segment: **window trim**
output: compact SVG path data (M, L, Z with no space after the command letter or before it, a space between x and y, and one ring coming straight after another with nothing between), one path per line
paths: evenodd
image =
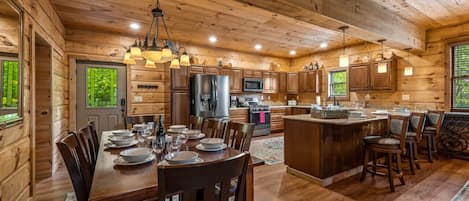
M449 85L449 109L454 112L469 112L469 108L457 108L453 107L454 105L454 82L456 79L460 79L469 78L469 75L455 77L455 68L454 61L455 63L454 54L454 48L457 46L465 45L469 45L469 40L465 40L463 41L451 43L448 44L449 60L448 65L449 63L449 81L448 79Z
M20 64L18 58L19 57L12 57L0 55L0 75L3 75L3 62L6 61L17 61L18 63L18 68L20 68ZM1 92L0 94L0 110L2 107L2 102L1 102L3 98L3 94ZM3 85L3 83L1 80L3 78L0 78L0 89L2 89ZM21 93L21 89L19 89L18 94L19 97L17 98L22 98L19 96L23 95ZM19 77L17 78L21 79L20 69L18 69ZM20 101L18 99L18 104L21 104L20 103ZM18 110L19 105L17 107L15 110ZM18 85L20 84L20 80L18 83ZM21 86L17 86L19 87ZM7 107L6 109L8 109Z
M332 69L327 72L328 73L327 77L328 79L327 92L327 96L328 100L332 100L333 98L333 96L331 96L331 85L332 77L331 77L333 73L341 72L341 71L345 72L346 80L345 84L346 86L346 92L345 96L336 96L336 100L343 100L348 101L349 99L349 81L348 72L348 68L344 68L340 67L341 68L336 68Z

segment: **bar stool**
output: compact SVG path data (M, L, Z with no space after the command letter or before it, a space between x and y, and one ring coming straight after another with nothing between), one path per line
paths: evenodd
M433 162L433 158L432 154L437 152L437 147L436 142L440 135L440 132L441 128L444 118L444 111L428 111L427 116L428 119L427 124L424 129L423 135L426 139L427 153L428 160L431 164Z
M364 137L364 158L363 169L362 174L360 180L362 181L366 178L366 173L369 172L373 175L378 174L376 170L377 166L376 161L375 154L378 153L384 154L386 161L386 165L380 165L380 167L387 167L387 174L383 173L378 173L381 175L388 175L389 185L391 192L395 192L394 181L394 177L397 176L400 180L401 185L405 185L402 169L401 160L401 155L406 153L405 145L406 141L407 132L409 121L409 117L404 116L400 116L390 115L388 121L388 130L387 134L382 137L375 136L369 137ZM373 161L372 170L368 170L369 156L370 151L373 155ZM394 162L396 167L394 169ZM395 158L397 160L392 160Z
M415 168L420 169L420 167L417 155L418 151L417 149L420 142L422 138L423 129L425 124L426 118L425 114L423 113L411 113L409 125L409 129L407 133L406 141L407 149L408 147L407 156L409 161L410 171L412 175L415 175Z

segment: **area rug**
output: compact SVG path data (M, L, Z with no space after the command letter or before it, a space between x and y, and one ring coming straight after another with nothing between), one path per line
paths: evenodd
M262 160L268 165L272 165L282 163L284 162L284 137L282 136L283 137L278 137L266 139L258 140L254 140L251 142L250 151L251 155L252 155Z
M469 200L469 181L468 181L451 200L452 201L465 201Z

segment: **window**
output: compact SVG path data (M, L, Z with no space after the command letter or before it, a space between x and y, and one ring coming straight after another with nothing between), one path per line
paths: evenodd
M117 107L117 69L113 68L93 67L87 67L87 106L90 108L113 107Z
M347 73L346 70L339 70L337 71L333 71L329 72L329 88L328 93L329 97L334 97L332 96L341 97L346 97L347 95L347 76L346 78Z
M457 45L452 47L452 109L458 110L469 110L469 44L463 44L461 45Z
M1 65L0 74L2 76L1 79L0 87L2 90L1 95L0 93L1 103L0 108L17 108L18 104L19 96L19 74L18 61L10 60L0 60Z

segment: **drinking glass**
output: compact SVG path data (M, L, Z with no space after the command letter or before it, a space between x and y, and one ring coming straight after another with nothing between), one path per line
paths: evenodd
M183 144L186 151L187 151L188 148L186 144L188 140L188 138L187 134L183 133L179 134L177 137L179 140L181 144L181 147Z
M157 156L161 156L161 155L165 148L165 142L157 138L156 138L152 140L152 148L154 152Z
M139 131L138 129L137 134L136 136L139 143L139 146L142 146L140 147L144 146L145 140L144 131L140 130Z
M177 137L179 136L175 136L172 138L171 147L171 152L179 152L180 148L182 143L181 138Z

